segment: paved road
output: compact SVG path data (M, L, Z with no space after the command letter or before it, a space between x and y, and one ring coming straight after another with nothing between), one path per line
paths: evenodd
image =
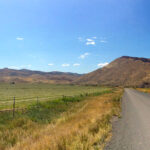
M150 150L150 95L145 93L139 92L135 90L131 89L125 89L125 92L123 97L122 106L122 118L113 124L113 134L112 141L106 146L105 150Z

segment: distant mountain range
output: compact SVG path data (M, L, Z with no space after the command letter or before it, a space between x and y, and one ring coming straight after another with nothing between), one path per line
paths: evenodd
M144 58L131 57L127 56L123 56L115 60L108 65L102 68L87 74L80 77L74 81L74 84L78 84L97 85L116 86L131 86L146 87L150 87L150 59Z
M115 60L106 66L90 73L86 74L83 75L74 73L54 72L49 72L33 71L24 69L22 70L15 70L6 68L4 69L0 69L0 82L4 82L11 83L13 82L18 83L26 82L33 83L38 82L56 84L73 84L92 85L113 86L124 86L129 87L127 86L142 87L150 87L150 59L144 58L131 57L127 56L123 56Z
M38 82L38 83L42 82L43 83L60 84L69 84L73 81L80 77L81 76L80 74L72 73L68 73L53 71L55 72L49 72L33 71L24 69L20 70L17 70L5 68L4 69L0 69L0 82L4 82L11 83L11 82L20 83L26 82L33 83Z

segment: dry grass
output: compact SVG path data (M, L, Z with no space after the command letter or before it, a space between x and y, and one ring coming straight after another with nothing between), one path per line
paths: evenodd
M145 93L150 93L150 88L137 88L137 90L138 90Z
M45 126L45 128L37 128L36 126L34 130L32 130L32 134L26 133L26 136L15 145L7 149L12 150L102 150L104 146L106 141L110 139L111 133L111 123L110 121L113 115L119 115L120 109L119 100L122 93L122 90L116 90L116 91L112 93L106 94L100 96L87 98L87 100L81 102L75 107L71 110L70 111L63 114L61 118L48 125Z
M55 85L39 83L29 84L31 83L19 83L14 85L10 84L0 84L0 109L11 109L13 104L13 99L15 95L16 103L16 107L20 108L24 107L23 108L37 103L37 98L38 96L38 101L42 102L43 101L52 101L59 98L62 98L63 94L65 96L77 96L81 94L92 93L100 92L105 91L111 89L109 88L97 86L87 86L69 85Z

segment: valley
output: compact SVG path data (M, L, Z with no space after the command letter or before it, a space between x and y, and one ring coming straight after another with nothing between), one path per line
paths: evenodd
M13 117L11 112L6 112L0 113L0 150L13 150L28 149L45 150L51 149L55 150L68 149L75 149L84 147L88 149L88 148L97 147L101 149L104 147L105 143L109 138L111 129L111 125L110 120L114 115L119 116L120 112L120 100L122 93L122 89L112 88L96 87L88 86L86 87L82 86L68 87L68 85L54 85L48 90L52 89L58 92L60 90L65 91L65 94L72 94L69 92L75 93L70 97L63 97L56 99L44 101L39 101L38 105L34 104L30 104L25 111L15 111L15 117ZM27 86L31 88L22 88L26 91L31 90L32 85ZM37 90L35 87L32 90L33 93ZM81 93L81 91L87 93L78 94L76 93ZM45 88L49 88L49 85L46 85ZM43 89L44 91L44 85L42 85ZM24 87L28 85L24 85L22 85ZM21 90L21 86L20 88L17 90Z
M103 150L108 143L117 139L112 134L112 130L114 135L116 133L112 127L112 121L115 117L117 119L122 117L122 111L126 112L124 107L122 107L122 95L127 93L126 86L147 93L149 92L150 70L149 71L150 64L150 60L145 58L129 57L125 56L117 59L111 63L104 67L90 73L81 75L72 73L53 72L49 73L29 70L18 70L4 69L0 70L0 146L0 150L47 150L94 150ZM113 144L114 149L117 148L117 143ZM123 103L125 103L125 99L123 96ZM133 101L132 97L127 99ZM131 93L134 95L135 91ZM136 69L137 65L139 69ZM119 129L123 127L122 125Z

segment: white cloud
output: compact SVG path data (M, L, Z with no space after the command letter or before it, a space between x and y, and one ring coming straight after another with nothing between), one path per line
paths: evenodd
M95 37L87 38L87 39L80 37L78 37L78 40L81 42L85 42L86 45L95 45L96 44L95 40L97 39L96 35Z
M25 39L22 37L18 37L15 39L21 41Z
M72 65L75 67L80 66L80 64L76 63Z
M48 65L48 66L52 66L55 65L51 63L49 64Z
M87 39L88 43L89 42L95 41L92 39Z
M87 43L86 41L86 45L95 45L96 44L94 40L92 39L88 39L90 38L86 39Z
M110 63L106 62L104 63L100 63L96 66L100 67L104 67L108 65Z
M90 41L92 42L86 42L86 45L95 45L96 44L95 41Z
M62 64L62 67L69 67L71 65L69 64Z
M79 56L80 59L84 59L91 54L88 53L85 53Z

